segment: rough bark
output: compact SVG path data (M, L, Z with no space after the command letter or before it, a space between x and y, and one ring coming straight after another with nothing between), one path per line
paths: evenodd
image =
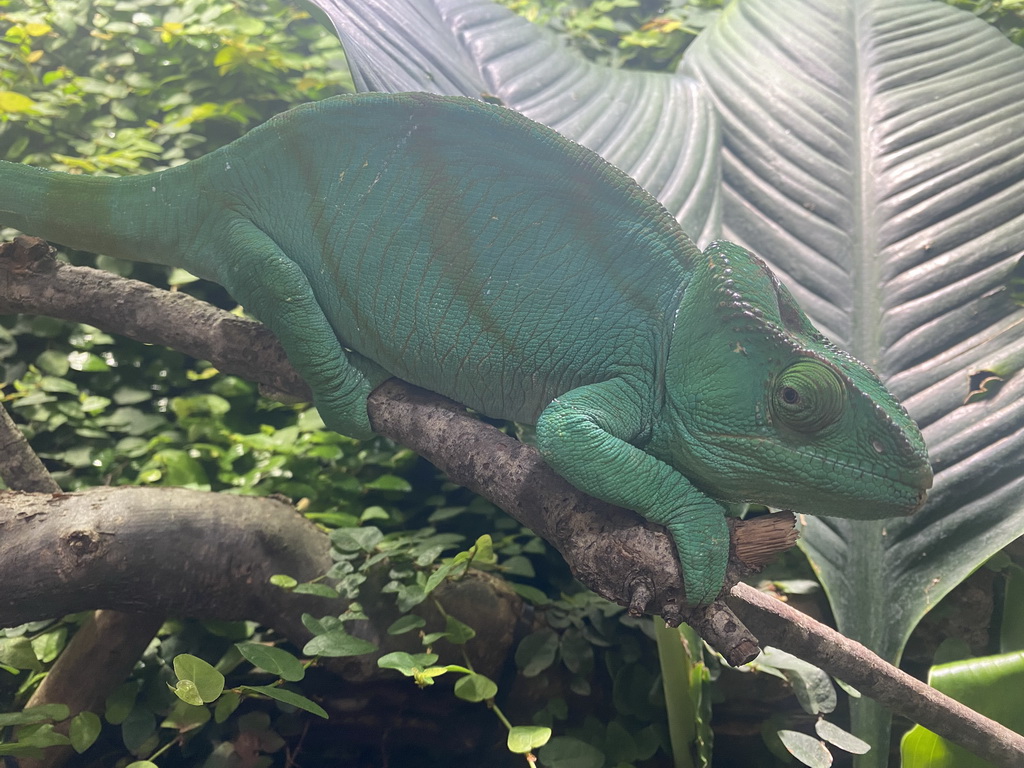
M62 703L68 707L70 718L85 710L98 711L103 702L129 674L162 623L160 614L136 614L98 610L75 635L26 703L26 708L52 703ZM9 489L41 493L60 494L60 489L4 408L0 405L0 475ZM46 750L40 759L20 759L20 768L50 768L64 764L74 751L68 745ZM67 735L70 720L55 725L58 731Z

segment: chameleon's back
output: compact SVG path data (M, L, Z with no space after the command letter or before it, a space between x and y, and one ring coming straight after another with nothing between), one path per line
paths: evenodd
M552 397L582 384L616 375L635 376L655 395L674 315L692 258L699 253L668 214L630 179L582 148L510 111L476 102L414 95L342 97L293 110L200 161L204 183L223 206L250 219L300 265L339 338L392 373L494 416L532 422ZM232 269L259 269L258 263L218 266L219 279L232 289ZM483 135L488 141L465 141Z

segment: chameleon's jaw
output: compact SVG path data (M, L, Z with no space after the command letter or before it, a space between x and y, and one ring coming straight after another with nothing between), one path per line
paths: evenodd
M923 462L917 468L901 471L898 479L889 478L886 485L886 478L878 476L879 486L887 488L873 500L867 494L859 498L855 496L833 504L824 503L816 510L813 503L806 509L806 513L817 516L856 519L880 519L911 516L924 506L933 483L933 473L927 462Z
M909 487L917 489L917 502L907 513L908 515L912 514L921 508L926 501L928 492L933 487L933 472L929 463L924 462L914 474L916 483L911 483Z

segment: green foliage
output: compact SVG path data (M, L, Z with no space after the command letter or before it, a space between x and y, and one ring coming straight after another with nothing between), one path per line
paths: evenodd
M829 676L820 669L796 657L774 648L765 648L761 655L745 669L750 671L766 673L785 679L804 712L813 717L815 736L791 728L799 722L807 720L775 714L766 722L763 730L767 744L781 757L790 755L802 764L815 768L831 766L833 759L830 745L851 754L863 754L869 751L869 744L824 718L834 711L838 702L836 691Z
M703 642L692 628L684 624L676 628L669 628L660 617L653 620L662 676L672 754L675 768L707 768L711 765L712 749L710 672L703 658Z
M668 71L675 68L687 47L718 15L725 4L723 0L509 0L497 1L531 21L552 29L592 60L612 65L643 70ZM951 5L968 10L999 29L1014 43L1024 46L1024 3L1019 0L945 0Z
M1019 733L1024 733L1024 697L1021 692L1024 681L1024 652L1015 652L964 660L934 666L929 673L929 685ZM992 764L975 756L963 748L920 726L914 726L903 738L901 745L902 768L990 768Z
M646 0L498 0L503 4L528 19L551 28L593 60L617 66L646 70L669 70L677 64L685 49L706 25L711 23L724 5L724 0L671 0L667 2L653 2Z
M1024 3L1019 0L945 0L951 5L968 10L999 29L1013 42L1018 45L1024 45Z
M345 69L335 66L342 57L337 42L305 14L277 0L250 0L243 5L219 0L129 0L83 3L72 0L6 0L0 3L0 121L0 158L60 169L121 174L177 164L232 140L254 124L293 105L352 88Z

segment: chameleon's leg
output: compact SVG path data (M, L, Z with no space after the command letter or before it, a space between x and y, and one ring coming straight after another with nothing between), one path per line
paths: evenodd
M536 424L537 445L546 461L562 476L579 489L597 498L635 511L651 521L666 526L675 541L683 572L687 602L694 605L712 602L722 589L728 560L730 539L722 505L700 492L678 471L627 442L641 434L644 422L643 409L632 390L622 380L612 380L575 389L559 397L544 410Z
M248 221L236 221L224 235L224 246L219 256L228 266L222 270L221 279L231 295L272 330L282 344L290 361L312 390L314 402L329 429L356 438L367 438L373 435L366 407L367 397L389 374L362 355L345 351L315 298L308 280L298 265L287 257L272 239Z

